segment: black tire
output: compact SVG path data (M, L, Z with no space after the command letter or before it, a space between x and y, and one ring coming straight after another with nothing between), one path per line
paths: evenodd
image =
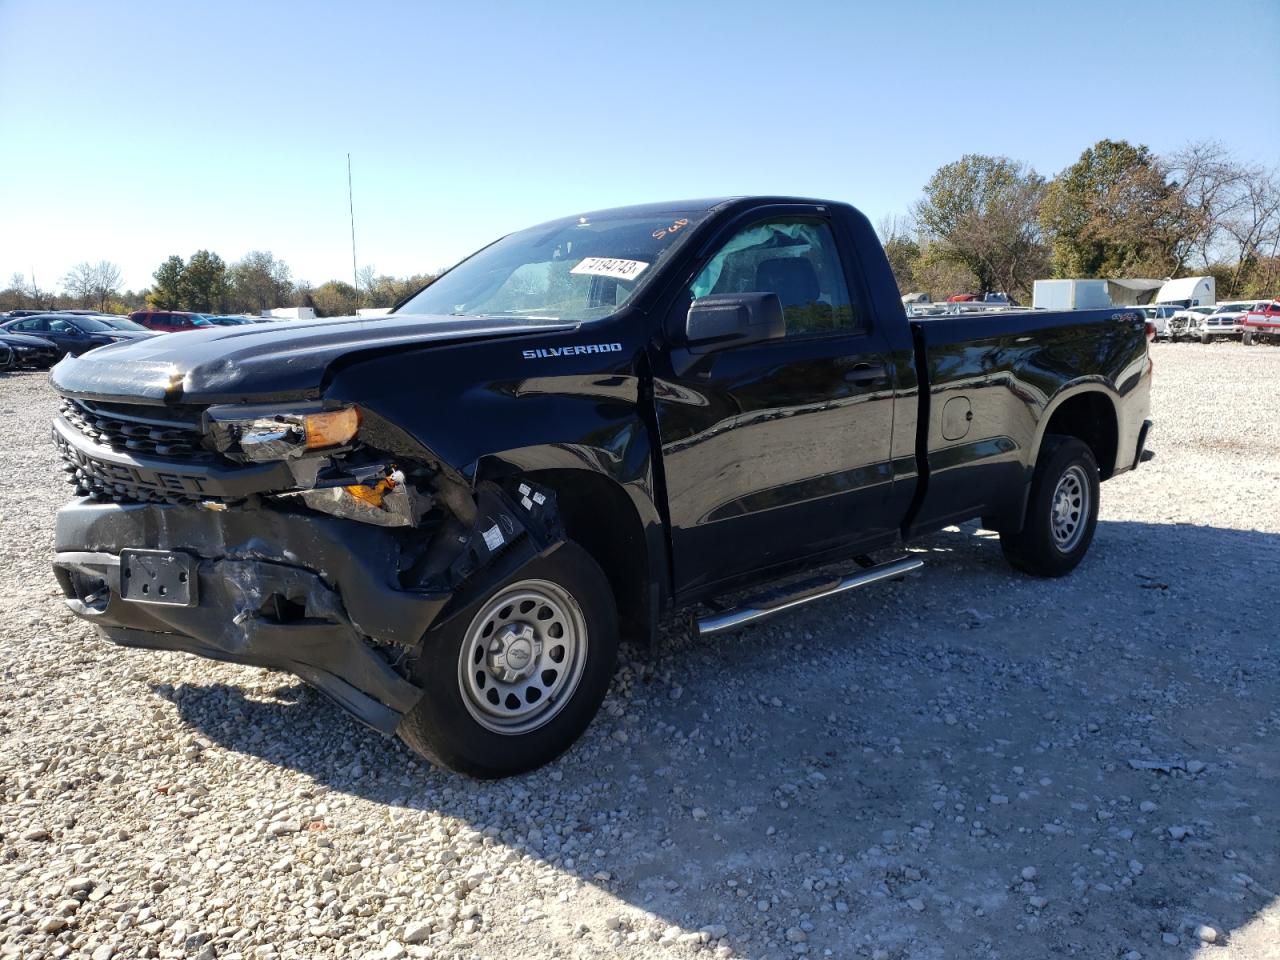
M1209 334L1205 333L1201 333L1199 337L1201 343L1206 345L1212 342L1213 337Z
M575 543L566 543L547 556L535 561L425 635L422 652L414 668L413 680L425 690L422 700L403 717L397 732L407 745L436 765L484 780L522 773L551 761L574 743L596 715L613 676L617 660L618 630L615 602L608 580L591 556ZM580 613L585 639L580 676L545 721L535 728L518 732L494 731L475 718L472 711L482 709L463 688L469 684L460 663L464 644L471 646L480 635L472 626L505 594L525 584L550 583L564 593L576 607L565 604L570 620ZM543 638L543 657L552 655L554 640ZM534 609L527 620L534 628L541 611Z
M1242 342L1244 346L1253 346L1254 340L1252 332L1245 330L1242 335Z
M1034 472L1023 527L1019 532L1000 532L1001 546L1007 561L1018 570L1040 577L1060 577L1072 571L1081 561L1089 549L1096 528L1099 500L1099 470L1091 448L1075 437L1051 435L1044 438ZM1068 511L1057 527L1061 531L1070 525L1071 490L1077 485L1086 495L1087 503L1079 504L1078 517L1069 540L1062 542L1055 534L1055 499L1061 488L1067 502L1063 505Z

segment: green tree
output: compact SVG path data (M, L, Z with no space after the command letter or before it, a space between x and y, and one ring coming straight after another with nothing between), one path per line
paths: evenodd
M361 286L361 306L385 308L392 307L425 287L436 279L436 275L424 274L416 274L408 277L398 278L387 275L380 275L373 279L370 286Z
M312 293L312 302L318 315L328 317L354 314L357 307L357 292L351 284L342 281L330 280L316 288Z
M1184 265L1198 234L1203 232L1196 213L1187 202L1177 184L1170 182L1165 166L1144 146L1106 139L1085 150L1077 162L1062 172L1049 186L1041 210L1041 223L1051 242L1054 272L1061 277L1080 277L1149 275L1159 277L1176 275Z
M905 295L919 290L919 285L915 275L915 268L921 257L921 247L912 234L911 225L908 218L889 215L881 219L877 226L878 234L901 294Z
M292 298L293 290L290 269L284 261L278 260L268 251L251 251L229 269L228 276L231 287L231 300L235 310L249 312L257 312L282 306Z
M222 312L226 310L229 292L226 264L218 255L205 250L200 250L192 255L181 275L179 284L182 309L198 312Z
M1046 268L1048 251L1043 241L1038 217L1046 182L1034 170L1008 158L971 154L938 169L925 186L924 196L912 211L925 239L927 256L935 262L959 265L974 275L980 293L1003 290L1025 298L1032 283Z
M183 295L183 275L185 271L185 264L181 257L172 254L154 273L155 285L146 297L147 305L154 309L165 310L180 309Z

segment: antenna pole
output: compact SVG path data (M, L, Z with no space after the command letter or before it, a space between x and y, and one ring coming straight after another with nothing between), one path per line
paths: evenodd
M352 178L351 155L347 153L349 206L351 229L352 256L353 274L353 286L356 292L357 306L360 300L358 278L355 235Z

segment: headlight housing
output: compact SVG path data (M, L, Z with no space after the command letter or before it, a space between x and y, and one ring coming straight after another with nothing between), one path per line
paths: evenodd
M291 459L313 454L337 452L348 448L356 438L360 423L359 410L353 406L327 409L317 404L283 409L256 407L215 407L206 412L207 431L217 451L255 462Z

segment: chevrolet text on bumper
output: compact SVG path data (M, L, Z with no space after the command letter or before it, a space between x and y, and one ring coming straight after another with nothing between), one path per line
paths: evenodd
M293 672L376 730L396 734L433 762L477 776L501 776L539 766L572 744L594 717L612 678L620 638L654 645L659 621L676 607L711 606L695 623L704 634L735 628L807 602L903 575L921 565L917 558L869 556L951 523L981 516L1015 567L1040 576L1065 575L1086 556L1096 524L1100 483L1145 460L1151 368L1142 317L1122 312L1030 313L908 321L870 224L848 205L781 197L650 205L576 216L510 235L460 264L389 316L220 328L105 348L58 364L52 379L64 398L52 434L77 497L58 513L54 570L69 607L120 646L179 651ZM806 578L805 570L844 560L855 567Z

